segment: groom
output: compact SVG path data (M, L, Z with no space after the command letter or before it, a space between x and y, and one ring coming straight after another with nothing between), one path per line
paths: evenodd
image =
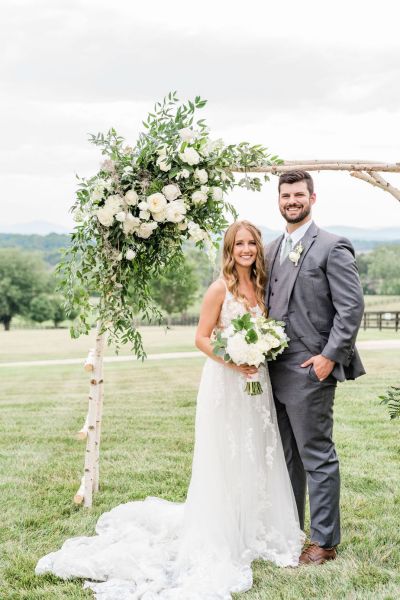
M286 331L290 339L289 346L276 360L268 363L281 436L299 515L300 525L304 530L306 489L308 485L311 520L311 545L304 549L300 557L300 564L320 564L336 558L336 547L340 541L340 523L339 504L340 488L339 465L334 443L332 439L334 398L337 382L358 377L365 372L354 344L361 321L364 307L363 297L352 245L346 238L336 236L318 228L311 218L311 210L316 198L310 173L302 171L292 171L282 174L279 180L279 209L287 224L284 234L266 246L266 256L269 279L266 291L266 304L270 317L286 322Z

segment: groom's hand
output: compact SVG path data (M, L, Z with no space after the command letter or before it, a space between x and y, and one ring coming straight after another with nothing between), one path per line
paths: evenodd
M315 373L319 380L322 381L328 377L333 370L335 362L327 358L321 354L312 356L312 357L303 363L302 362L301 367L307 367L312 364L314 368Z

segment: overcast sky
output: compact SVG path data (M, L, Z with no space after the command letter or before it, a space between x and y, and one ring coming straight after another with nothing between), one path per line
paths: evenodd
M206 118L214 136L231 143L245 141L264 144L285 159L357 159L400 162L400 48L398 0L321 2L316 0L274 2L259 0L248 2L205 0L200 2L156 0L150 2L87 0L3 0L0 26L1 104L1 201L0 226L40 219L70 227L68 210L74 198L75 172L88 177L97 171L100 160L98 149L87 142L87 132L105 131L113 125L132 145L148 110L170 90L176 90L183 101L198 94L209 100L201 115ZM317 196L314 217L321 226L341 224L372 227L400 226L400 204L392 196L342 172L315 174ZM276 203L276 178L259 194L240 191L231 196L242 216L272 228L283 227ZM400 174L387 177L400 188Z

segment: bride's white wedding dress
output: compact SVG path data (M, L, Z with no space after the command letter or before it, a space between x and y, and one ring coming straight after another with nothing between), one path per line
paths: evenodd
M60 550L40 559L36 568L37 575L50 572L64 579L78 577L87 579L85 586L94 590L97 600L231 600L231 592L247 591L252 585L251 561L259 557L281 566L297 566L304 536L299 527L294 498L285 462L267 369L261 368L263 394L251 397L244 392L245 380L239 373L208 358L204 367L198 392L192 477L185 503L172 503L153 497L120 505L100 517L94 537L77 537L67 540ZM227 291L220 315L220 327L227 327L232 319L246 312L246 308Z

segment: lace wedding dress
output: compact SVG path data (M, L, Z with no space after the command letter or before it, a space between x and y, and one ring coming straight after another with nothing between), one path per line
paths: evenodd
M36 574L51 573L65 579L75 577L87 579L85 586L91 588L99 600L229 600L232 592L247 591L252 585L251 562L257 558L268 560L279 566L297 566L304 536L299 527L295 503L282 449L267 369L261 368L262 395L250 397L244 392L245 380L239 373L207 358L198 391L192 476L185 503L172 503L153 497L120 505L100 517L94 537L77 537L67 540L60 550L40 559L36 568ZM246 312L246 308L227 291L220 315L220 327L227 327L232 319Z

